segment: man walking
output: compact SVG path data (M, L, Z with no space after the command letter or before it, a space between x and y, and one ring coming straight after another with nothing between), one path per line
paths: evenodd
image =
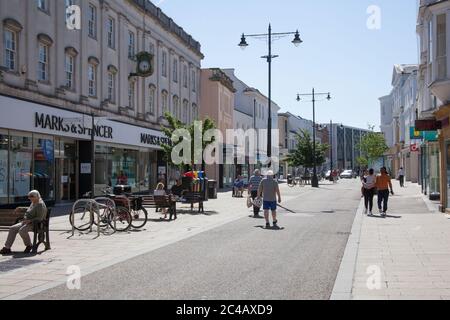
M270 228L269 213L269 209L272 213L273 223L273 228L278 228L277 213L277 195L278 197L278 203L281 203L281 196L279 187L278 183L274 178L273 171L268 171L266 176L261 182L258 191L258 195L259 199L262 195L263 200L263 204L264 214L266 222L266 228Z
M261 175L260 170L257 169L254 171L254 175L250 177L249 182L248 190L248 194L251 195L251 196L253 203L258 196L258 190L261 182L263 178ZM260 207L254 205L253 207L254 215L255 218L259 218Z
M405 174L404 169L405 168L401 167L398 172L398 178L400 183L400 187L403 188L404 188L404 184Z
M381 174L376 177L376 182L375 182L377 190L378 190L378 205L379 211L382 216L382 217L386 217L387 209L388 211L389 190L392 195L394 195L393 189L390 176L387 174L387 170L385 166L380 170Z

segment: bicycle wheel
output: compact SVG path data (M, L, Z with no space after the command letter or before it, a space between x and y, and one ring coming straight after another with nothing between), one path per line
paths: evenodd
M94 217L93 213L89 204L82 204L84 205L79 205L73 208L72 212L71 212L69 217L70 223L74 229L75 229L82 232L82 231L86 231L90 229L94 221Z
M148 214L145 208L141 206L140 210L131 210L131 214L132 218L131 226L136 229L137 229L141 228L145 226L148 220Z
M131 227L132 217L129 210L127 208L119 206L120 207L116 207L116 210L111 210L108 221L110 226L116 231L119 232L125 232Z

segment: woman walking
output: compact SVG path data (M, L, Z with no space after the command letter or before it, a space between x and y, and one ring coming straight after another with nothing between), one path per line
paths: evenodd
M375 194L376 178L375 174L374 173L374 169L370 169L368 173L368 175L365 175L362 180L363 186L363 192L365 204L365 212L366 216L369 212L369 216L373 215L372 211L373 209L373 199Z

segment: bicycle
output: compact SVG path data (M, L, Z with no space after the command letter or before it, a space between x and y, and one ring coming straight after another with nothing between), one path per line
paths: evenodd
M93 224L100 228L105 228L109 226L116 232L126 232L131 226L131 222L132 220L131 215L127 208L121 206L117 207L111 199L102 197L104 198L88 199L81 199L75 203L69 217L70 222L73 228L81 232L92 229ZM97 220L95 219L95 215L97 215Z
M143 206L143 196L119 195L114 195L111 188L109 187L101 191L105 196L113 200L117 207L123 207L127 208L130 213L132 219L131 222L131 227L135 229L139 229L144 227L148 221L148 214L147 210Z

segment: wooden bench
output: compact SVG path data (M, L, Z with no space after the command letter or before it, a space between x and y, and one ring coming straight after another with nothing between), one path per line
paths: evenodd
M32 253L37 253L38 248L40 244L45 244L45 251L49 250L51 249L50 242L50 234L49 225L51 214L51 208L47 208L47 215L43 221L33 221L33 246ZM5 209L0 209L0 226L5 227L10 227L18 223L23 220L24 216L24 212L15 213L15 210Z
M177 216L176 203L170 195L165 195L167 196L146 196L142 197L142 206L145 207L157 209L168 209L169 211L170 216L170 220L172 220L172 218L177 219Z
M16 224L19 220L23 218L23 212L20 212L16 213L14 209L0 209L0 227L10 227Z
M196 192L184 192L182 199L183 197L182 203L190 204L191 206L191 212L193 212L194 204L198 204L199 206L198 212L204 213L204 207L203 203L206 201L204 195L204 193Z

